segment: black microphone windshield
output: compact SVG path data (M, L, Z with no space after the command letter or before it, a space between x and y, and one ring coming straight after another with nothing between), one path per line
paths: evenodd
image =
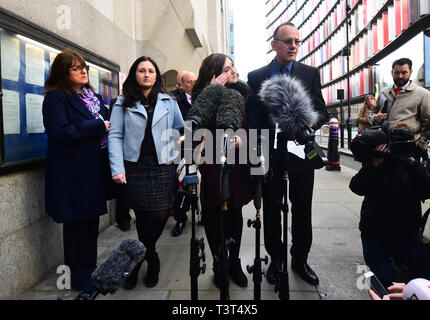
M195 120L199 118L201 122L199 125L200 128L207 128L210 126L211 122L215 120L218 108L220 104L222 98L227 89L222 85L209 85L200 93L195 101L193 101L192 106L188 112L186 120Z
M100 265L92 274L93 283L96 288L101 294L105 295L108 293L113 293L121 286L125 273L130 273L138 263L144 258L146 251L145 246L138 240L132 238L128 238L123 240L120 244Z
M241 94L237 91L233 89L227 89L221 100L221 103L219 107L218 112L216 116L216 128L226 129L230 128L236 130L242 126L244 110L244 100Z
M293 140L302 135L304 130L312 126L318 121L319 115L314 109L310 95L307 91L302 83L299 79L290 77L283 74L277 75L265 81L262 85L259 95L260 98L266 106L270 117L273 123L278 123L280 129L287 135L289 140Z

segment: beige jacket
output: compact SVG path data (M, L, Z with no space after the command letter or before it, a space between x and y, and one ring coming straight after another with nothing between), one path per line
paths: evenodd
M430 118L430 91L417 85L413 80L410 85L396 96L395 93L394 86L384 88L381 92L385 94L388 99L387 104L388 122L393 128L406 126L406 127L415 134L416 144L426 151L429 141L423 136L423 130L426 126ZM369 121L375 125L379 125L374 120L376 113L372 112L368 114ZM379 99L378 97L376 104L376 110L380 110Z
M363 105L360 109L359 114L357 120L358 124L358 133L360 134L366 129L371 128L372 125L370 121L369 123L368 114L371 113L375 113L376 111L375 106L373 106Z

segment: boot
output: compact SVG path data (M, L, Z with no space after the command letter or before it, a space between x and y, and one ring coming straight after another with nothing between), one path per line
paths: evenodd
M124 284L124 288L130 290L132 290L136 286L138 279L138 274L142 265L143 261L142 261L138 263L134 269L126 279L125 278Z
M213 266L214 278L213 277L215 286L219 289L221 288L222 279L220 267L219 262L214 260ZM229 283L228 279L226 279L227 283L227 287L229 287Z
M144 282L146 286L150 288L154 287L158 284L159 278L160 266L160 262L159 257L157 252L152 253L147 255L147 260L148 264L146 278L145 276Z
M248 280L246 276L242 270L241 264L241 260L238 258L230 258L229 261L229 272L232 279L234 283L241 287L247 287L248 285Z

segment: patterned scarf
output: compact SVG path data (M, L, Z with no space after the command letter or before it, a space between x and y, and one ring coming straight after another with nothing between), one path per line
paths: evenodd
M88 109L96 119L100 119L104 121L103 117L99 112L101 108L100 105L100 101L93 91L89 89L84 86L82 86L82 91L83 91L79 96L81 99L86 105ZM107 135L103 134L101 138L101 145L102 149L107 147Z

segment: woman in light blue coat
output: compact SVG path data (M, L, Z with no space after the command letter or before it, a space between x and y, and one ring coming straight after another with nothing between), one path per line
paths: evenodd
M133 63L123 87L123 95L118 98L112 110L111 119L111 128L108 138L110 160L113 180L119 184L127 184L127 207L134 209L136 217L136 226L139 239L145 246L147 250L145 259L148 264L147 272L144 282L149 287L153 287L159 282L160 262L156 249L156 243L162 233L170 214L176 186L175 168L170 164L177 156L174 146L173 129L183 128L184 122L175 99L168 94L163 82L158 66L151 58L143 56L139 58ZM140 263L125 281L125 287L130 290L136 286L138 275L142 263Z

